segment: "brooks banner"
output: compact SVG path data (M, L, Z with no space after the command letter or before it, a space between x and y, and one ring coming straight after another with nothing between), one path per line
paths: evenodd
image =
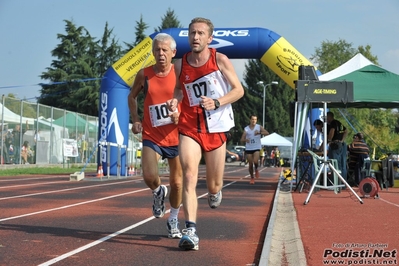
M129 111L127 97L136 75L139 70L155 63L152 53L152 40L157 33L154 33L141 42L124 56L110 67L104 76L100 90L99 119L100 123L99 138L100 147L98 164L102 166L105 174L116 175L118 170L118 156L120 159L120 174L124 176L126 169L126 148L128 144L129 128ZM274 32L263 28L216 28L214 31L213 40L210 46L225 54L232 59L259 59L273 71L292 88L296 87L293 82L298 79L298 66L303 65L313 65L281 36ZM170 34L177 42L177 53L175 58L181 58L183 54L190 50L188 39L188 29L172 28L161 31ZM110 173L106 173L109 164ZM112 143L111 147L105 144ZM121 154L117 153L120 148Z

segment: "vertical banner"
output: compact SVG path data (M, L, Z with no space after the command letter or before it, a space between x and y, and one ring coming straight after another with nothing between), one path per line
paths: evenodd
M128 96L135 77L138 71L144 67L154 64L154 59L152 55L152 40L149 36L115 63L107 71L101 84L99 106L99 124L100 128L99 133L99 152L98 156L99 160L98 165L101 165L105 175L118 175L118 167L120 167L119 172L121 175L125 175L126 169L126 152L128 144L129 128L129 119ZM110 156L106 156L109 152Z

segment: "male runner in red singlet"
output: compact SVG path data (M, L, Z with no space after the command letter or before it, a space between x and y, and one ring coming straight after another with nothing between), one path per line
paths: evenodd
M183 170L183 205L186 222L186 229L183 229L183 236L179 243L179 247L185 250L199 250L199 239L196 233L196 226L198 202L196 192L196 187L198 179L198 166L203 152L206 163L206 177L208 192L208 203L211 208L215 208L220 205L222 198L222 190L227 137L227 133L234 125L234 118L231 104L243 96L244 91L232 64L226 55L217 52L208 46L212 43L214 26L209 19L201 18L195 18L190 22L188 39L191 49L183 58L175 63L175 69L178 81L175 90L174 98L167 102L171 112L175 110L180 101L182 105L178 125L180 136L179 151L180 159Z
M176 76L172 59L176 53L176 42L170 35L163 33L159 33L154 37L152 51L156 61L155 65L140 70L137 75L128 98L129 107L133 124L132 131L135 134L142 132L143 145L142 156L143 178L146 184L153 192L154 201L153 206L153 215L157 218L163 217L165 213L165 205L164 201L168 191L166 186L161 184L161 180L158 174L158 162L160 158L164 159L167 158L170 170L170 179L169 179L171 190L169 197L171 208L170 215L167 222L168 233L169 238L181 238L181 233L179 227L178 216L179 210L182 200L182 171L178 154L178 143L179 143L177 126L178 118L178 112L171 113L168 109L165 102L173 96L176 80ZM140 92L144 92L145 96L143 111L143 119L141 122L137 109L137 97Z

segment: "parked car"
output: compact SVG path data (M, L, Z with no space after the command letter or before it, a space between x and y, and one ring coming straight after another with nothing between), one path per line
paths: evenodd
M237 155L238 155L237 161L243 161L244 159L244 150L238 151L233 148L231 148L227 150L229 150L229 151Z
M239 160L239 155L229 150L226 150L226 162L229 163Z
M245 150L245 146L241 146L237 145L236 146L232 146L232 150L233 149L237 152L241 152Z

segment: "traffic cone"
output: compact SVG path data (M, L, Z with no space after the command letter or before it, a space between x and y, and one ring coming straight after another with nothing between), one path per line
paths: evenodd
M134 168L132 165L129 169L129 175L132 176L134 175Z
M98 169L97 177L103 177L103 171L102 166L99 166Z

